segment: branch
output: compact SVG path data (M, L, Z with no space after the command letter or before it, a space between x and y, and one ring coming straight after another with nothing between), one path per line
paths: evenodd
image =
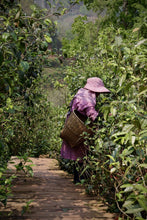
M118 187L115 185L115 184L114 182L115 192L115 199L117 206L121 213L123 213L127 218L131 219L130 216L129 216L121 209L117 200L116 193L116 192L120 190L116 189L119 187L119 184Z
M46 19L53 16L62 16L62 14L58 12L54 12L50 14L49 15L49 10L47 14L47 15L43 17L37 18L36 18L29 16L22 16L22 18L26 18L36 20L34 21L38 21ZM70 7L65 11L63 15L67 14L74 6L74 5L78 3L72 3L74 4L70 5Z

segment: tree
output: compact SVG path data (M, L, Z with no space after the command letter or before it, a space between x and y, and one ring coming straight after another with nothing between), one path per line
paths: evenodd
M96 11L102 13L100 12L105 11L106 16L107 15L105 19L105 23L110 23L114 22L112 23L118 26L117 27L131 28L136 22L140 21L140 23L145 22L145 20L144 20L147 14L146 15L147 12L146 7L147 9L147 4L145 0L140 1L138 0L107 0L109 1L102 0L104 1L98 0L83 0L84 4L89 8L91 8Z
M0 33L0 115L1 113L0 122L0 186L0 200L5 206L7 203L7 198L11 191L12 181L14 176L7 177L4 173L6 172L8 159L9 160L12 155L19 155L26 161L26 156L33 155L38 155L41 153L45 153L49 147L49 142L51 125L49 120L50 114L50 103L47 102L41 94L40 80L42 79L42 71L45 57L50 54L48 47L52 42L52 38L56 31L56 25L50 18L48 11L41 9L40 11L35 5L31 6L32 14L27 16L23 11L20 4L15 1L6 0L8 1L1 1L0 6L0 26L1 24ZM49 127L46 131L44 127Z

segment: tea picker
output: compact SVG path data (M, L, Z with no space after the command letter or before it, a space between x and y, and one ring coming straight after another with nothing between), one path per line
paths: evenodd
M82 88L80 88L76 94L71 102L70 106L70 110L68 113L66 118L64 127L61 132L60 136L63 140L61 150L61 157L65 159L69 159L70 160L75 161L74 170L74 181L75 183L80 182L80 175L76 168L76 162L78 158L78 163L79 167L82 167L83 163L83 157L84 157L89 154L88 153L88 148L89 147L84 144L84 138L82 134L86 133L90 135L92 134L92 130L85 125L85 120L86 122L87 118L91 120L91 123L95 121L99 113L97 112L95 108L96 104L96 98L99 94L104 93L110 93L110 91L105 87L103 82L100 78L96 77L92 77L87 79L87 81L86 85Z

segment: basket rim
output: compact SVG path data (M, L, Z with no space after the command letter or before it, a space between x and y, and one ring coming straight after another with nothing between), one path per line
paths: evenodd
M73 112L77 119L84 125L85 125L83 121L77 116L75 112L78 110L74 109L71 113Z

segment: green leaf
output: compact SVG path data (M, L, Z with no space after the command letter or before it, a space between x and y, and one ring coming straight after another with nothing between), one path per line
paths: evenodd
M114 173L116 170L115 166L114 169L113 167L110 171L110 173Z
M117 136L123 136L127 133L125 132L118 132L114 134L110 137L114 137L117 138Z
M54 23L57 27L58 22L56 21L54 21Z
M133 200L126 200L123 205L123 207L127 208L128 207L133 204L134 204L135 201Z
M135 136L131 136L131 141L132 145L134 145L136 137Z
M140 137L140 141L145 140L147 140L147 130L143 130L143 131L139 133Z
M134 46L137 47L143 44L147 41L147 39L144 39L140 41Z
M0 174L0 179L2 177L3 173L1 171Z
M112 107L111 107L110 111L114 117L115 116L116 116L117 111L116 108Z
M126 124L123 128L123 130L121 131L128 133L134 126L134 124Z
M122 38L120 36L116 36L115 39L115 44L116 46L120 46L122 43Z
M126 47L124 47L124 51L128 54L130 54L130 48Z
M51 20L47 18L47 19L44 20L44 22L47 26L48 25L52 24L52 21Z
M13 107L12 101L10 97L8 97L6 101L6 102L8 109L12 109Z
M17 41L17 36L15 32L12 32L11 35L14 40Z
M7 41L8 37L9 39L10 33L6 33L6 32L2 34L2 39L5 41Z
M68 8L64 8L61 12L61 15L64 15L67 9Z
M144 218L140 217L136 217L136 220L146 220Z
M140 212L144 210L143 208L139 208L133 207L135 208L129 209L125 212L128 214L134 214Z
M147 89L144 90L137 95L137 97L138 97L147 93Z
M125 188L124 192L129 192L133 191L134 187L134 185L130 184L125 184L119 187L121 188Z
M123 74L119 81L119 86L121 87L124 82L125 82L126 78L126 74Z
M113 156L109 155L107 155L114 163L115 161L115 160Z
M140 206L146 211L147 211L147 201L145 197L143 198L138 198L137 200Z
M131 162L131 165L126 168L128 169L126 169L123 177L124 179L133 165Z
M143 185L139 184L135 184L137 185L134 185L135 189L139 190L140 192L147 193L147 187L146 189Z
M37 8L36 5L31 5L30 8L34 11L36 11Z
M20 66L21 70L25 72L29 69L29 63L26 61L21 61Z
M15 20L18 20L20 17L21 11L18 11L15 17Z
M139 166L147 169L147 164L140 164Z
M44 35L45 40L49 43L53 42L52 41L52 38L50 36L46 35Z

